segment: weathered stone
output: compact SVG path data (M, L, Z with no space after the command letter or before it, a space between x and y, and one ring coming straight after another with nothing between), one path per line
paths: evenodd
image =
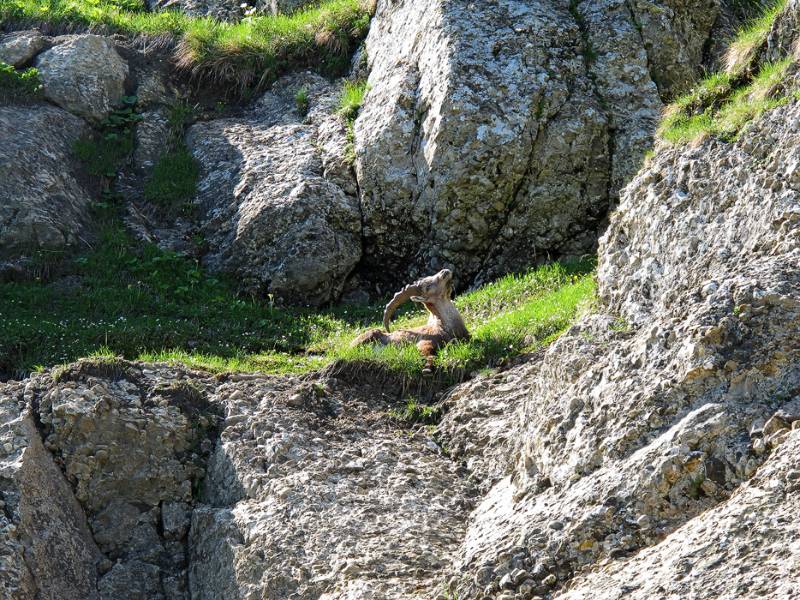
M38 597L53 600L96 600L95 581L97 577L94 566L100 555L88 529L83 511L75 499L65 478L42 443L32 412L22 403L25 384L0 385L0 556L0 597L18 600L33 600Z
M171 126L168 116L164 110L155 110L142 113L142 119L137 123L135 131L135 146L133 154L133 161L136 168L145 171L151 169L163 154L170 150L171 132Z
M125 81L128 74L128 65L118 54L113 43L107 38L96 35L87 34L69 37L54 47L38 56L36 63L42 82L44 96L66 110L74 114L96 122L102 121L125 93Z
M374 278L392 283L449 266L466 282L487 280L502 272L523 269L548 257L582 254L594 247L600 223L621 188L638 169L662 110L661 99L681 90L697 75L721 3L713 1L635 3L613 0L559 4L506 0L464 4L435 0L382 1L379 5L367 41L370 87L355 127L358 176L364 216L365 270Z
M0 62L4 62L18 68L26 65L45 47L46 43L44 36L39 32L35 30L10 33L0 37Z
M89 195L78 182L71 150L75 141L90 132L85 123L78 118L55 107L44 106L0 107L0 226L0 256L11 257L40 249L56 250L77 243L88 220Z
M237 273L246 289L300 304L318 305L337 298L348 275L361 257L361 218L352 175L343 170L340 158L331 148L343 151L346 145L344 125L334 111L337 98L336 88L318 76L307 74L281 80L256 105L245 119L225 119L194 125L188 133L188 145L200 165L202 174L196 201L204 213L202 230L211 249L205 260L208 266L217 270ZM295 109L294 93L302 87L306 87L310 102L310 113L302 119Z

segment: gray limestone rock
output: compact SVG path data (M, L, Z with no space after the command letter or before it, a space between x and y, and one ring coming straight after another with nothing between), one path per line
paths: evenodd
M36 63L43 85L43 92L46 98L75 115L97 122L102 121L125 93L125 81L128 74L128 63L118 54L113 43L106 37L90 34L70 36L57 45L37 57Z
M78 181L73 156L73 144L80 138L89 134L90 130L82 120L56 107L35 105L23 107L8 106L0 107L0 221L0 256L10 258L40 249L57 250L77 243L88 220L89 194Z
M355 182L342 156L346 143L344 125L334 111L338 89L317 75L305 74L281 80L259 101L246 118L221 119L192 126L187 136L187 144L202 169L196 201L203 214L201 230L211 249L205 260L211 269L236 273L245 289L275 296L283 300L306 305L318 305L337 298L347 277L361 257L361 214L355 192ZM301 88L306 88L310 99L310 113L305 117L300 116L295 107L294 94Z
M646 2L611 0L566 4L501 0L471 3L432 0L380 1L366 44L369 67L369 91L356 125L357 168L364 218L365 270L390 285L445 267L453 268L464 283L488 280L501 273L523 269L548 258L579 255L593 249L600 224L622 187L638 170L663 106L660 100L684 89L700 70L703 48L720 9L713 0Z
M46 38L39 32L34 30L9 33L0 37L0 62L4 62L18 68L30 63L35 56L46 46Z

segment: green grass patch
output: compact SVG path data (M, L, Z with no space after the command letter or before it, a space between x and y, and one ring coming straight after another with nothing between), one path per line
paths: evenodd
M749 68L751 62L758 48L764 44L776 18L785 8L788 0L774 0L761 15L747 23L738 33L727 49L725 60L727 73L737 74Z
M299 115L304 118L308 114L309 108L309 100L308 91L306 87L301 87L295 94L295 105Z
M0 282L0 375L17 376L98 353L133 359L173 361L213 371L258 371L268 373L300 373L321 368L340 360L358 361L407 377L421 377L423 360L414 345L350 348L351 340L367 326L379 327L383 303L367 306L338 306L322 310L277 307L267 300L244 298L235 294L235 281L209 275L194 261L133 240L120 223L116 207L96 208L96 218L104 225L94 247L49 269L51 281ZM506 359L539 347L572 323L581 305L593 297L592 263L545 266L520 276L510 276L455 299L474 337L468 342L448 345L436 360L442 379L457 381L475 371L500 364ZM410 304L405 306L395 327L406 327L424 323L427 314Z
M0 61L0 100L4 101L23 102L38 99L41 95L42 85L37 68L30 68L22 70L17 70L13 66Z
M789 92L781 85L785 75L793 60L789 58L759 65L758 69L752 67L758 48L763 44L778 14L785 8L786 0L777 0L768 7L765 12L742 29L730 46L727 55L727 70L707 76L689 92L678 98L666 109L658 131L659 136L669 142L678 144L693 141L704 135L714 135L726 140L734 140L747 123L767 111L788 101Z
M196 192L199 175L199 167L190 152L183 144L179 147L163 155L155 165L151 176L144 188L144 194L146 199L165 208L175 208L185 204L192 199Z
M768 110L788 102L788 94L783 85L784 76L792 63L791 57L779 61L764 64L756 75L746 83L736 87L731 84L732 77L722 74L714 75L703 83L694 91L679 99L669 107L659 128L659 137L676 144L690 142L704 135L713 135L728 141L736 139L745 125Z
M249 17L237 23L220 22L210 18L200 18L173 11L144 12L141 0L0 0L0 21L14 24L16 28L45 23L66 28L90 28L98 32L171 36L179 41L176 57L179 66L202 78L233 86L242 93L255 86L259 88L269 84L282 74L296 68L314 68L326 75L342 74L349 64L349 57L367 33L372 10L370 4L361 0L323 0L317 5L286 15L265 15Z
M352 123L357 117L363 103L364 97L368 88L367 82L363 80L357 80L355 81L346 81L342 88L339 101L339 112L347 122Z

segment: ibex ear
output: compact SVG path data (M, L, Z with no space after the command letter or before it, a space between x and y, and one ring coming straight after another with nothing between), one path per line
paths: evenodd
M411 300L414 302L420 303L424 303L426 299L420 296L411 296L410 299Z

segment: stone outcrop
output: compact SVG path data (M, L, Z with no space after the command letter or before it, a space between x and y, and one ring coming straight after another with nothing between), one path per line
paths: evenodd
M0 106L0 220L0 258L12 258L38 250L56 250L78 243L82 229L87 225L90 196L77 179L72 150L75 141L90 132L89 128L82 120L56 107L34 105L21 107L13 106Z
M301 304L318 305L337 298L347 277L361 257L361 215L356 194L356 184L345 159L346 135L344 125L334 111L339 89L317 75L305 74L280 80L269 93L260 99L245 118L221 119L192 126L187 134L187 142L202 171L196 201L203 214L201 230L211 249L205 259L209 268L238 274L245 289ZM310 105L309 115L301 116L295 106L295 94L301 88L307 89Z
M14 32L0 37L0 62L4 62L18 68L27 64L46 46L46 40L42 34L35 30L27 31Z
M544 351L503 372L477 378L452 390L441 402L446 414L435 432L423 427L404 431L388 412L404 402L397 388L318 373L301 379L243 375L215 378L170 367L113 361L87 362L0 387L4 426L0 428L2 515L0 586L23 600L61 585L64 597L111 598L133 588L141 598L497 598L649 598L659 594L712 598L790 597L800 553L792 540L797 503L800 406L800 194L796 181L800 101L794 100L754 121L732 144L709 139L690 147L662 147L626 189L601 244L598 277L599 306ZM49 474L45 498L25 488L24 461ZM28 493L53 520L25 520L21 503ZM61 534L24 561L25 540L43 538L54 527ZM70 557L72 571L53 570L48 553Z
M693 148L663 148L626 189L601 245L598 283L604 311L585 319L556 342L529 375L531 388L512 393L521 407L507 447L517 452L505 467L510 474L491 489L473 515L457 571L470 574L453 587L462 598L523 588L543 593L603 560L620 558L656 545L643 556L664 556L684 535L676 529L695 516L719 505L719 515L744 511L749 492L737 492L765 460L765 451L780 446L800 412L800 204L795 165L800 138L793 124L800 114L800 105L795 101L753 123L734 144L708 140ZM604 568L587 578L583 598L608 569ZM517 568L525 572L515 583L503 579ZM472 429L481 440L487 429L474 419ZM625 585L619 577L615 593L608 598L624 597ZM717 597L712 590L691 590L698 597ZM771 585L776 592L785 584L776 580ZM447 417L456 421L459 410ZM469 397L458 402L469 407Z
M69 112L97 123L102 121L125 93L125 81L128 75L128 65L117 52L113 43L109 39L102 36L88 34L72 36L65 40L55 39L57 45L37 57L36 63L43 85L43 92L46 98Z
M357 167L364 216L365 270L376 269L375 277L407 279L449 266L466 282L487 280L501 272L522 269L549 257L581 254L593 249L599 226L619 190L638 169L660 115L662 99L686 88L697 74L703 58L702 50L719 14L719 3L710 1L639 3L616 1L564 3L501 1L470 3L427 1L380 2L367 42L370 89L356 127Z

